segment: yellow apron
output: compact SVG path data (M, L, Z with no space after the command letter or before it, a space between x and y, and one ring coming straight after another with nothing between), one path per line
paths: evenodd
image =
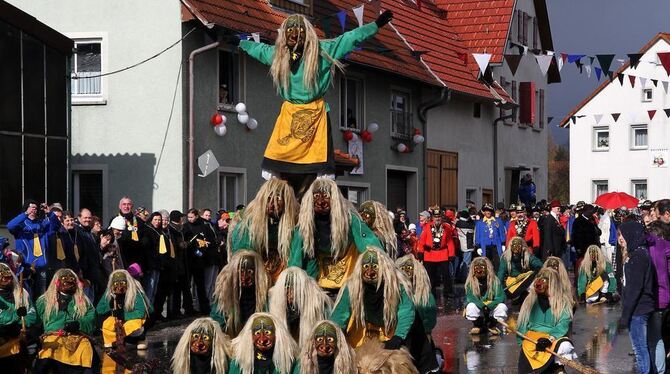
M102 328L102 332L104 344L107 345L114 343L116 340L116 334L114 325L115 323L115 319L112 315L103 321ZM123 325L124 331L126 336L128 336L139 329L143 327L145 320L143 319L130 319L132 320L125 321Z
M327 115L323 98L306 104L294 104L284 100L282 106L264 154L264 158L285 162L300 164L306 164L323 163L327 161L328 140L327 125Z
M3 338L3 341L0 346L0 358L9 357L7 356L15 355L19 353L21 348L20 343L18 338L13 338L5 341Z
M319 274L317 280L318 284L323 288L328 289L338 289L342 287L344 283L352 273L359 254L355 244L351 244L344 256L341 260L334 262L333 257L328 254L322 253L317 253L317 258L319 270Z
M587 299L593 296L601 290L604 285L604 281L603 280L601 276L597 277L589 283L585 291L585 295Z
M38 354L38 359L51 359L68 365L92 368L93 348L90 341L86 338L80 335L66 335L61 336L55 335L45 335L42 339L42 348Z
M130 374L133 372L124 368L123 371L118 371L116 367L121 368L107 353L103 354L101 369L101 374L115 374L118 372L125 374Z
M351 347L356 348L360 347L367 341L371 339L376 339L381 342L385 342L391 339L394 334L394 331L387 335L384 331L384 328L367 322L365 327L357 323L354 323L353 319L350 319L348 325L346 333L348 343Z
M539 352L536 351L536 344L524 339L522 342L522 348L524 355L527 359L531 366L533 370L543 367L553 356L549 353L547 351ZM531 331L527 331L525 334L527 337L535 341L541 338L549 338L549 334L541 332ZM549 349L555 352L556 345L559 340L558 339L554 341Z
M527 271L529 272L522 273L515 277L507 277L505 280L505 285L507 289L507 290L510 294L514 294L519 287L523 284L529 276L533 274L533 271Z

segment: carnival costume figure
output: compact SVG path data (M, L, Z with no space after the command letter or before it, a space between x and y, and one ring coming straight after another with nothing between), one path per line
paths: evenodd
M396 260L396 267L403 273L411 288L411 297L415 307L416 313L423 325L424 330L429 337L437 322L437 307L435 299L431 291L431 286L428 274L422 263L411 254L402 257Z
M0 263L0 367L11 373L23 373L28 365L28 354L25 344L26 329L34 326L36 322L36 312L30 301L28 292L22 287L14 274L8 265L4 263Z
M217 277L214 295L214 301L212 305L210 316L220 324L223 331L231 337L235 337L250 316L254 313L267 310L267 298L269 286L268 274L264 271L262 256L256 252L247 250L240 250L232 257L230 262L223 268Z
M233 374L296 374L300 371L297 361L298 349L296 344L291 337L284 323L280 321L274 315L266 313L255 313L249 318L241 332L232 342L233 351L231 364L228 373Z
M229 355L226 351L230 349L230 341L227 335L223 333L218 323L209 317L204 317L195 320L187 326L175 349L171 362L172 374L208 374L227 373L229 362Z
M506 230L505 225L500 219L494 216L494 210L492 204L486 204L482 207L483 217L475 223L475 247L478 248L478 253L490 259L496 271L500 265L500 259L503 255L505 247Z
M261 254L267 272L273 284L288 262L292 234L296 224L299 206L293 190L286 181L273 178L263 184L253 200L247 206L241 214L236 216L233 222L232 235L229 235L228 255L229 259L240 249L247 249L255 251Z
M518 367L518 373L541 373L554 371L563 372L562 364L552 355L544 350L548 348L567 359L575 359L574 347L567 336L573 316L572 307L572 298L570 294L565 293L559 279L557 272L550 268L546 268L539 271L531 289L520 310L517 322L518 331L538 343L536 344L524 339L519 341L521 348Z
M578 280L577 293L579 298L587 303L604 302L602 301L615 302L614 295L617 289L617 285L611 263L605 256L599 246L592 245L587 248L587 252L582 261L580 266Z
M362 203L359 209L359 213L362 219L366 224L374 233L382 244L389 257L395 259L398 254L398 242L394 227L393 221L390 216L387 208L380 202L370 200Z
M334 181L324 178L317 178L306 193L301 202L298 224L292 238L291 251L288 265L301 267L311 276L315 278L321 287L332 296L336 294L354 270L355 263L360 254L369 246L381 247L381 243L375 235L361 219L353 206L342 194Z
M473 322L473 327L469 332L474 335L489 332L497 336L500 332L496 325L498 319L506 320L508 308L504 303L505 297L505 293L499 280L495 275L491 261L484 257L476 257L471 264L465 284L466 304L464 313L466 318Z
M281 273L277 282L269 291L269 312L285 322L290 333L294 340L302 347L306 344L311 332L317 321L327 318L330 314L332 309L332 300L318 285L315 280L307 275L304 270L296 267L289 267Z
M561 285L563 286L564 292L574 296L573 288L566 268L563 262L560 258L553 256L548 256L542 268L550 268L557 271ZM576 305L576 299L574 299L575 303Z
M310 329L309 335L304 344L301 344L300 363L300 374L322 374L357 373L356 361L354 350L349 346L343 332L337 325L330 321L322 320L313 325L314 327Z
M525 241L519 237L515 237L510 240L510 247L503 255L498 273L498 277L501 283L504 284L507 295L511 300L522 300L534 278L534 274L543 267L543 263L538 258L531 254Z

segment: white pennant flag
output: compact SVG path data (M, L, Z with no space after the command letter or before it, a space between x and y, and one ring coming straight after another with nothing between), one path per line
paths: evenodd
M592 71L592 66L587 64L588 65L584 65L585 70L586 68L587 78L589 78L590 79Z
M546 54L550 56L554 56L555 54L555 52L553 51L547 51Z
M596 125L598 125L602 119L603 118L603 114L593 114Z
M524 50L523 55L526 55L528 51L529 48L527 48L529 47L524 45L523 48Z
M260 36L259 32L253 32L255 33L251 33L253 39L256 43L260 43Z
M662 83L665 93L668 94L668 86L670 82L666 81L662 81Z
M363 26L363 20L364 8L364 4L360 4L362 5L352 8L354 14L358 22L359 26L359 27Z
M643 89L645 88L645 83L646 85L647 78L639 77L640 82L642 90Z
M550 65L553 58L553 56L549 55L535 55L536 59L541 71L543 76L545 76L548 70Z
M560 53L556 55L556 60L559 72L560 72L564 64L563 59Z
M474 53L472 54L476 61L479 67L482 74L484 74L487 67L491 58L491 54L485 53Z

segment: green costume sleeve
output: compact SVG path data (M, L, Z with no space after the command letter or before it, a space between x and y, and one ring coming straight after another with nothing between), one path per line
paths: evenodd
M488 307L492 310L500 304L504 302L505 298L505 293L501 283L500 282L496 282L496 286L494 291L495 293L493 300L488 305Z
M485 305L482 299L483 298L477 298L472 291L471 287L466 287L466 304L471 303L475 304L479 309L482 309Z
M96 329L96 316L95 309L92 304L88 304L86 312L82 317L78 319L80 331L84 333L89 335L93 334ZM72 316L74 313L74 302L71 302L68 308ZM69 322L69 320L66 321Z
M264 43L259 43L252 41L244 40L240 40L239 48L243 50L251 57L266 65L271 65L273 60L274 52L275 47Z
M246 229L243 230L241 226L243 226L241 222L233 228L232 236L231 245L231 256L241 249L251 249L251 243L249 233Z
M508 269L507 263L508 262L501 258L499 266L498 275L497 275L500 282L500 283L505 284L505 279L507 275Z
M99 301L96 307L96 311L99 316L103 316L112 312L109 306L109 300L107 300L107 296L108 292L106 290L105 292Z
M295 266L305 270L308 275L315 279L316 279L319 273L317 262L315 258L311 259L305 257L303 249L303 239L298 229L296 228L293 233L291 241L289 257L287 266Z
M323 41L321 43L321 48L325 51L334 59L340 59L355 49L360 43L373 36L377 33L378 28L375 22L373 22L346 32L333 40Z
M571 319L568 312L564 311L561 315L559 320L557 324L549 331L550 336L552 336L557 339L566 336L569 330Z
M232 359L230 361L227 373L230 374L240 374L241 372L241 370L236 360Z
M351 214L351 220L349 238L351 242L355 243L356 246L359 253L364 252L368 246L373 246L384 250L384 247L381 242L368 226L360 218L357 214Z
M437 313L437 309L436 302L434 297L431 292L429 295L429 299L427 305L419 307L417 307L417 312L421 319L426 333L429 335L436 325Z
M617 282L611 265L608 261L606 264L606 270L608 277L609 282L608 289L608 293L615 293L617 289Z
M2 311L0 314L0 325L8 325L17 323L21 323L21 319L16 313L15 303L7 301L0 297L0 304L3 305ZM30 326L36 323L36 311L32 304L31 304L29 300L29 304L26 308L27 313L25 319L26 327Z
M348 287L346 286L339 292L343 293L339 301L335 306L332 313L331 312L330 320L336 324L346 333L347 328L351 314L350 300Z
M541 269L543 266L543 262L538 258L533 255L531 255L529 259L529 263L530 267L533 271L537 271Z
M226 316L218 311L218 304L216 301L212 303L210 311L210 317L220 324L220 326L223 332L226 328Z
M397 319L397 324L394 335L406 339L415 317L415 309L414 304L411 299L403 288L400 291L400 295L401 299L398 306Z
M580 296L585 293L587 282L587 278L585 272L580 269L578 277L577 288L577 295Z

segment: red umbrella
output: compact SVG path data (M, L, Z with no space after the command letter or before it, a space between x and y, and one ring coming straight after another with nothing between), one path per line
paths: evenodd
M639 200L636 198L626 193L622 192L610 192L598 196L594 204L602 207L605 209L617 209L622 207L633 208L637 207Z

